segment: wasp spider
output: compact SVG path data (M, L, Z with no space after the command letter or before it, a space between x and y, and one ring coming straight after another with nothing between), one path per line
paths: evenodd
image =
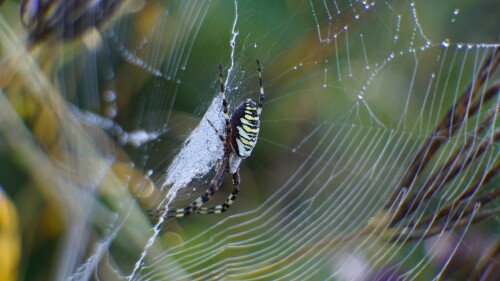
M223 82L222 66L220 66L220 92L222 99L222 103L225 122L225 134L219 134L220 139L223 143L224 151L224 155L221 163L207 190L199 197L184 208L170 209L166 212L167 217L182 217L193 213L208 214L221 213L226 211L232 204L236 198L240 188L240 181L239 166L242 160L249 156L254 148L258 139L260 123L260 116L262 111L264 100L264 91L262 83L261 68L257 59L257 65L260 88L260 95L257 105L253 100L248 99L237 106L232 112L231 116L228 115L228 104L225 95L225 90ZM202 207L213 195L221 186L226 173L232 174L233 191L224 203L213 207ZM214 129L216 128L210 123Z

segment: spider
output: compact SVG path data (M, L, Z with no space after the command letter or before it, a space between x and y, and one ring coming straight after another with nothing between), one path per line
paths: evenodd
M260 64L257 59L257 66L260 88L260 92L258 105L251 99L246 100L233 109L231 116L228 115L228 103L225 96L225 90L223 82L223 75L222 66L219 66L220 93L222 98L222 103L225 122L225 135L219 133L212 123L209 121L210 124L218 134L221 141L223 142L224 152L223 158L215 175L206 191L199 197L184 208L172 209L167 210L166 216L179 218L193 213L208 214L221 213L227 211L237 197L240 187L240 179L239 168L241 161L249 156L254 148L258 139L260 123L260 117L264 102L264 92ZM201 207L218 191L227 172L232 176L233 190L224 203L213 207Z

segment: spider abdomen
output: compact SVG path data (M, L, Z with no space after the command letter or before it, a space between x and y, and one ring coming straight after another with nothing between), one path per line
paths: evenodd
M232 131L231 142L232 146L238 156L243 159L250 155L256 144L258 138L260 123L257 106L255 102L250 99L248 99L236 107L233 111L231 117L231 133Z

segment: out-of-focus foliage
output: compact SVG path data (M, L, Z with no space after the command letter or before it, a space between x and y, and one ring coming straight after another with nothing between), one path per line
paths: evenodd
M12 202L0 188L0 251L2 254L0 257L0 280L10 281L12 280L16 280L19 268L19 260L21 251L20 244L20 237L18 216L15 207Z

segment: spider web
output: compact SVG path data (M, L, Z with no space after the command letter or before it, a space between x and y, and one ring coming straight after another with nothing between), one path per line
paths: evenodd
M498 5L492 0L479 5L464 1L443 2L439 1L231 1L139 1L100 32L100 47L76 52L58 71L56 80L37 72L29 74L40 88L33 91L64 117L60 131L72 145L64 159L56 159L30 143L36 134L24 128L10 102L2 99L2 136L17 136L19 153L25 156L21 166L68 210L68 230L59 244L57 259L48 274L55 280L122 280L422 280L439 279L462 280L480 276L498 264L499 249L498 184L499 155L497 122L499 83ZM260 137L252 156L241 163L241 193L228 212L218 215L192 215L181 219L151 218L146 211L182 207L205 191L223 154L218 134L225 129L218 87L218 65L222 64L230 109L247 98L258 99L259 87L255 58L260 60L266 98L261 119ZM18 40L4 21L2 29L4 57ZM206 206L220 204L231 191L230 177ZM22 63L35 70L35 63L29 60ZM53 163L40 166L29 163Z

